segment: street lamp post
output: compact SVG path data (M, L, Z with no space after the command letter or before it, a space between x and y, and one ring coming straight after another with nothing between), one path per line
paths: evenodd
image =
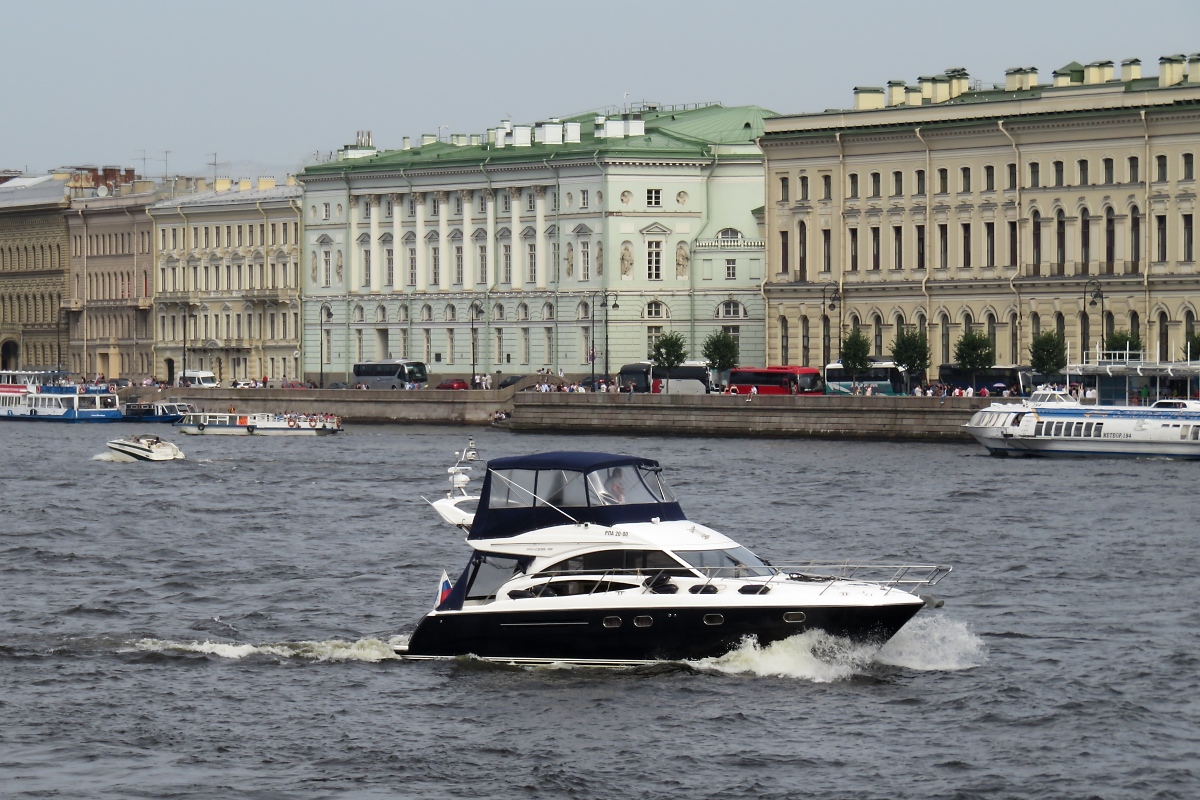
M319 314L320 335L319 348L319 362L320 378L319 382L320 388L324 389L324 375L325 347L325 323L332 319L332 313L330 307L322 305L320 309Z
M836 284L828 283L822 285L822 305L823 313L826 308L830 311L839 310L838 353L840 358L842 344L843 322L843 318L844 308L838 306L842 299L842 293Z
M604 370L606 382L611 383L609 356L609 310L619 310L616 292L605 292L603 294L601 306L605 311L605 316L604 320L605 328L605 355ZM608 303L610 295L612 298L612 304Z
M1098 279L1090 279L1085 284L1083 290L1083 299L1089 306L1094 307L1099 303L1101 312L1100 323L1100 337L1102 343L1107 335L1106 325L1107 323L1104 305L1104 295L1101 283Z
M477 355L475 324L481 315L482 310L477 301L473 301L469 308L469 316L470 326L472 367L471 388L480 388L477 384L477 373L476 369Z

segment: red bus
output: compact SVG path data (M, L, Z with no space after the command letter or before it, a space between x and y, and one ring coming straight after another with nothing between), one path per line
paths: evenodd
M754 386L760 394L824 395L824 383L819 369L812 367L786 366L777 366L764 368L738 367L731 370L728 381L731 391L735 386L739 394L749 394Z

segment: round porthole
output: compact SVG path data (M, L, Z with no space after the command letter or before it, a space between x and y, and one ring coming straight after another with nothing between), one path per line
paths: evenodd
M801 623L806 620L806 616L804 612L798 611L791 612L785 612L783 616L784 621L788 623Z
M635 626L641 628L650 627L653 623L653 618L650 616L636 616L633 621Z
M714 626L723 624L725 618L720 614L706 614L703 618L704 625Z
M622 619L617 616L610 616L603 618L602 623L605 628L616 628L620 627L622 623Z

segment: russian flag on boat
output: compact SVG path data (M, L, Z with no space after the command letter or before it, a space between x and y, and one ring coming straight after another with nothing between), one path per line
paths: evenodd
M443 603L452 590L452 584L447 573L443 571L439 584L438 597L435 604L435 608Z

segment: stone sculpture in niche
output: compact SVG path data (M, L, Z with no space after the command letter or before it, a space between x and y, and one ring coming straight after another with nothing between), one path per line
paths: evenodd
M341 282L343 278L343 258L342 253L339 249L336 256L336 277L339 282Z
M686 278L688 274L688 270L690 262L690 257L688 244L682 241L677 244L676 253L676 272L677 278Z
M603 275L604 268L603 251L603 242L597 242L595 255L596 273L599 276Z
M311 259L311 279L314 285L315 285L318 279L318 255L313 251Z
M621 268L620 266L622 278L628 278L632 276L633 262L633 252L631 242L626 241L622 243L620 260Z
M566 252L566 276L570 277L573 276L574 253L572 243L568 242Z

